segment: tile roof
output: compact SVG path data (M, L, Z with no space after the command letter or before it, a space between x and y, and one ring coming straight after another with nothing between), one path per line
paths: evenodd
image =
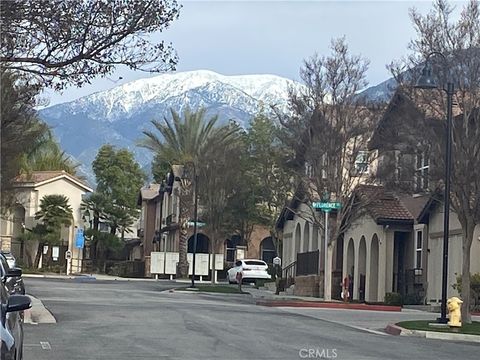
M153 184L149 184L149 186L141 189L141 199L144 200L151 200L155 198L160 195L159 194L160 184L152 183Z
M426 205L430 202L431 196L429 195L413 196L405 194L406 195L400 195L399 198L402 203L413 216L415 220L418 220L420 216L424 210Z
M393 192L386 190L383 186L367 185L359 185L356 190L360 196L368 200L366 207L367 212L372 216L377 223L385 223L390 221L397 222L413 223L414 217L402 202Z
M70 174L65 171L61 170L62 171L35 171L29 174L20 174L15 178L14 182L18 184L37 184L56 178L60 176L64 176L68 177L73 180L90 189L90 186L84 181Z

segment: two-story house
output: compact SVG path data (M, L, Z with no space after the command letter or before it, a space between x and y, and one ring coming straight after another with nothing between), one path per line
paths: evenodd
M70 250L72 254L71 269L66 270L70 272L81 272L84 256L83 247L77 247L75 243L76 228L84 228L84 223L81 212L82 197L93 190L81 180L63 171L35 171L30 176L24 175L18 176L15 180L15 192L16 204L13 210L1 219L1 249L10 251L17 257L24 260L27 265L32 264L35 257L38 241L25 242L21 240L21 234L32 229L38 222L35 218L35 214L40 210L39 206L42 198L47 195L61 194L67 196L69 204L73 211L72 225L63 229L61 233L62 240L61 244L53 249L53 262L61 266L66 266L65 259L65 251ZM46 248L42 255L48 254Z
M332 273L332 298L339 298L341 291L340 283L349 278L349 295L351 299L369 301L384 301L385 294L393 292L400 293L406 302L437 304L441 298L441 283L443 240L443 203L441 194L431 180L431 174L438 171L433 160L443 154L434 154L426 144L419 124L423 123L438 132L438 136L444 136L444 128L421 102L422 97L417 97L417 103L411 100L398 90L380 117L370 140L368 151L375 153L375 163L362 165L374 176L369 185L358 183L353 195L366 200L355 209L354 220L337 242L328 259ZM303 254L318 249L320 256L319 278L320 292L311 284L296 293L303 295L322 295L323 250L324 244L322 222L319 229L313 229L309 217L318 216L307 201L311 201L310 197L296 195L282 213L277 224L283 232L284 249L283 254L284 264L295 264L298 274L299 260L304 259ZM462 269L462 230L456 214L450 211L450 248L448 278L448 297L457 293L452 286ZM475 230L471 253L471 273L480 272L480 230L478 226ZM458 113L458 108L454 108L454 115ZM438 107L444 105L438 100Z

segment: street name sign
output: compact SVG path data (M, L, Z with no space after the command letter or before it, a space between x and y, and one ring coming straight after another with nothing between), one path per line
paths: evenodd
M332 210L335 209L339 209L341 208L341 204L337 202L313 202L312 205L312 207L316 209L320 209L327 212Z

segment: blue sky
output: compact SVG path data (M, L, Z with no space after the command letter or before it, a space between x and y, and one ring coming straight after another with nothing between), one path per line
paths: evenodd
M180 56L177 71L206 69L227 75L270 73L297 80L302 60L316 53L328 55L330 39L345 36L352 53L362 55L370 60L368 79L370 85L375 85L390 77L385 65L407 54L407 44L415 35L408 13L409 8L415 7L423 13L428 12L432 5L431 1L249 1L179 1L183 6L178 20L168 29L154 37L172 43ZM107 79L98 79L81 88L69 88L60 93L49 91L46 95L50 100L50 105L68 101L99 91L105 90L130 81L155 75L120 68ZM466 1L452 1L458 12ZM115 81L120 77L124 79Z

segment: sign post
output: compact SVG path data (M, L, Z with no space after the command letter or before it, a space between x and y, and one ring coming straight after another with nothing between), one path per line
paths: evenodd
M67 261L67 275L71 275L72 256L72 252L71 250L67 250L65 254L65 257Z
M322 210L325 214L324 237L324 300L330 300L329 287L327 283L327 275L328 267L327 269L328 257L328 230L329 214L333 209L337 210L341 208L341 204L337 202L313 202L312 205L313 208Z

